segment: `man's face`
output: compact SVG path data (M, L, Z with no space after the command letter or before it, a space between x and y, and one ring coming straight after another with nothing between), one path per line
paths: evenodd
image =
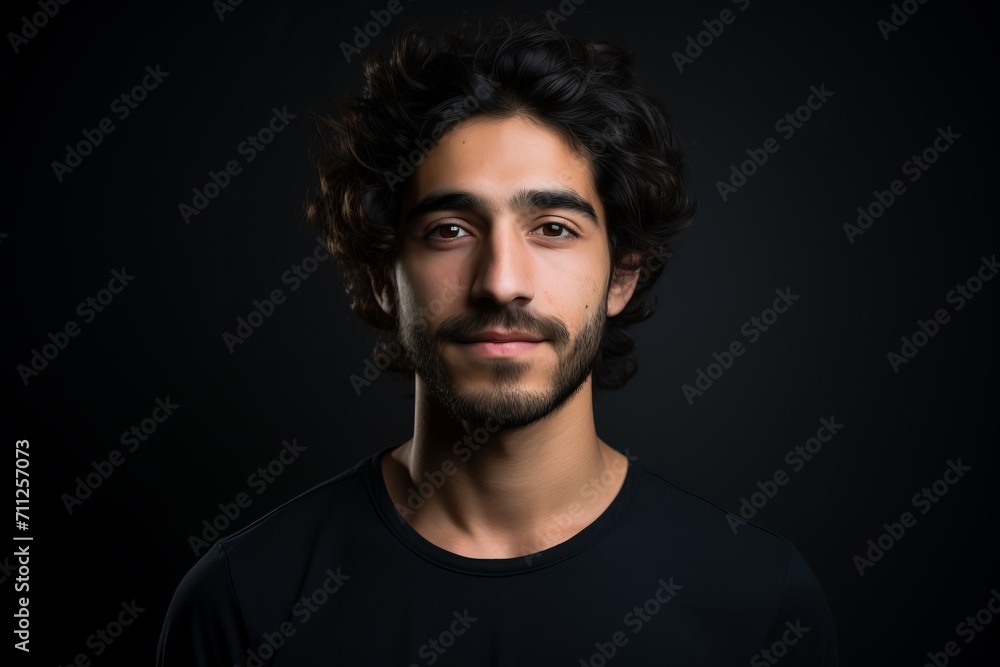
M620 312L631 294L631 288L608 288L610 265L606 220L586 162L554 132L519 116L502 119L474 115L444 134L413 174L402 208L400 226L401 249L395 272L401 342L419 377L455 417L479 425L494 417L509 426L528 425L556 409L587 381L600 348L606 317Z

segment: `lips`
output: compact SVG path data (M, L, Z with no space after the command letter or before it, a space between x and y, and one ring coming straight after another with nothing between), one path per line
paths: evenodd
M498 343L525 342L533 343L545 341L544 338L524 332L490 330L481 332L472 336L460 340L460 342L467 343L489 342Z

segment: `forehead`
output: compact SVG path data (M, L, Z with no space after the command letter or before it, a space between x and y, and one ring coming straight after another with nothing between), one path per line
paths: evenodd
M563 135L537 121L519 115L505 118L477 115L464 120L440 137L411 176L401 213L404 217L413 204L429 193L444 190L471 192L484 200L497 212L515 197L516 193L530 189L543 190L566 190L574 192L591 204L603 226L604 212L597 194L588 160L573 148Z

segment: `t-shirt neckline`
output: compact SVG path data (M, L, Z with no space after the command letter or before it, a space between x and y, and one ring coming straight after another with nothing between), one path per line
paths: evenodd
M372 455L364 469L365 482L376 510L386 526L406 547L432 564L461 573L488 576L510 575L536 571L573 557L601 540L618 525L633 500L645 468L638 456L628 456L628 467L622 487L607 508L590 524L567 540L536 553L512 558L486 559L466 557L441 548L420 535L402 516L391 500L382 473L381 460L395 445L384 448Z

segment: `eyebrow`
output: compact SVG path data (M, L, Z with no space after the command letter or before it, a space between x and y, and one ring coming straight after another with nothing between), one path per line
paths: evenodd
M599 226L597 215L593 206L584 198L572 190L553 190L523 189L516 192L508 202L508 206L516 210L547 209L557 209L575 212L590 220L595 226ZM476 194L467 191L433 191L420 199L406 215L406 223L410 222L417 218L433 212L452 211L468 211L483 213L489 208L485 200Z

